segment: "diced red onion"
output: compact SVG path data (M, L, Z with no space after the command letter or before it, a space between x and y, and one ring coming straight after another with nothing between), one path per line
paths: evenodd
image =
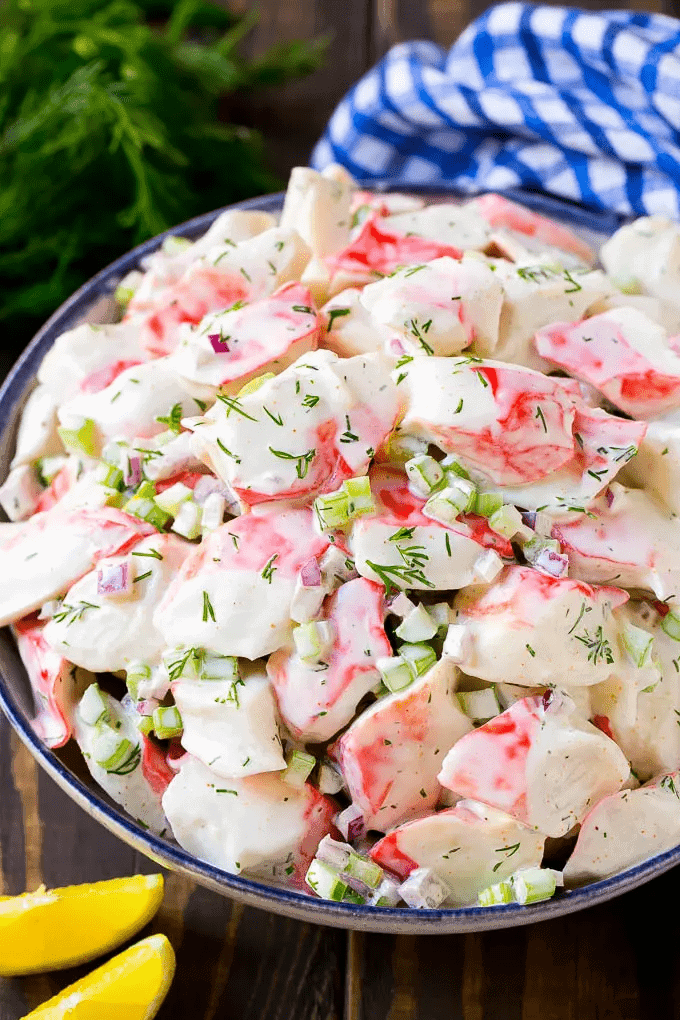
M522 520L525 525L533 530L535 528L536 520L536 516L537 516L535 512L522 512L521 514Z
M129 593L132 589L131 571L127 560L116 563L105 563L99 566L97 578L97 594L104 597L114 597Z
M193 498L196 503L202 505L209 496L216 493L228 499L230 495L229 491L222 480L210 474L207 474L198 479L193 489Z
M125 485L135 485L142 481L142 462L140 456L132 456L127 458L127 469L124 474L124 481Z
M540 571L550 576L557 578L567 577L569 565L568 555L555 552L549 549L543 549L534 560L532 565Z
M605 492L605 497L606 503L608 508L611 508L614 502L615 495L611 488L607 488Z
M334 821L336 826L346 840L350 843L365 833L365 823L363 814L361 810L357 805L352 804L334 817Z
M320 567L316 558L312 558L304 564L300 571L300 580L302 585L309 588L321 586L322 580Z
M222 339L221 334L209 334L208 338L215 353L222 353L229 352L229 348L226 342Z
M395 336L390 339L388 343L388 349L390 354L397 357L403 356L406 352L406 348L398 337Z

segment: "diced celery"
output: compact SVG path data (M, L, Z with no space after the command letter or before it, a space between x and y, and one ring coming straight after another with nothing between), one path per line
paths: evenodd
M447 455L441 463L441 465L447 475L447 484L450 484L453 476L456 476L465 479L470 480L470 476L467 471L453 455Z
M240 398L255 392L271 379L275 378L275 374L271 372L266 372L252 379L243 386L238 392L237 396Z
M183 730L183 724L180 712L177 707L173 706L160 706L153 711L153 725L156 735L159 739L169 739L181 734Z
M135 493L135 495L141 498L149 498L155 500L156 494L156 486L152 481L144 479L139 485Z
M672 610L665 615L661 621L661 628L672 640L680 641L680 616Z
M408 687L413 682L414 676L412 671L407 661L400 656L378 658L376 664L385 685L391 693L395 693Z
M501 713L501 709L493 687L482 690L467 692L459 692L457 696L463 712L474 721L487 721Z
M154 500L149 498L143 498L135 494L125 503L122 509L127 513L142 519L147 519L147 515L152 512L156 508Z
M427 606L428 613L435 623L437 627L437 632L447 629L450 621L450 607L446 602L442 602Z
M93 726L102 721L108 721L109 717L109 712L107 704L97 683L92 683L85 691L79 703L79 713L81 718L85 724Z
M101 477L98 479L102 485L117 490L121 490L124 484L123 479L123 473L119 468L105 462L101 464L100 473Z
M202 511L201 526L202 534L204 535L209 532L214 531L222 524L227 505L226 498L219 493L211 493L204 501Z
M151 668L146 664L141 662L129 663L126 676L126 684L129 694L135 700L139 700L139 686L142 682L151 680Z
M338 873L325 863L315 858L308 869L305 879L306 884L320 897L334 901L342 901L348 889L347 883L343 881Z
M202 511L201 507L192 500L184 500L180 506L174 521L171 527L171 530L190 540L200 537L201 532L201 525Z
M473 568L476 576L486 583L490 583L496 578L503 568L503 561L493 549L487 549L478 559L475 563Z
M296 626L293 631L293 637L298 655L304 662L318 662L328 650L332 647L335 637L333 625L330 621L314 621Z
M287 766L285 770L281 772L281 779L288 785L298 789L302 789L316 764L316 759L311 755L303 751L294 750L287 760Z
M555 873L550 869L534 867L530 868L520 869L511 876L511 882L515 897L520 904L533 903L549 899L555 894L557 883Z
M423 508L423 513L428 516L447 524L453 524L459 515L470 511L475 505L476 489L472 483L463 479L455 479L452 484L433 494Z
M139 731L144 734L147 735L151 734L154 730L153 715L139 715L136 721L136 726Z
M426 441L417 437L408 435L402 435L395 432L390 439L386 447L386 455L389 462L403 464L415 457L421 456L427 453L428 445Z
M399 894L409 906L420 909L436 909L451 895L451 891L446 884L435 872L428 868L418 868L411 872L409 876L399 887Z
M447 657L453 660L454 663L461 664L467 659L470 643L470 635L468 630L464 625L452 623L448 627L447 634L443 646L442 654Z
M185 251L193 246L193 242L186 238L174 235L168 235L163 241L161 246L164 253L172 257Z
M176 517L180 507L184 501L192 498L192 490L181 482L178 482L154 496L156 504L173 516Z
M412 486L420 495L427 496L434 490L441 485L444 479L444 473L438 462L428 455L421 455L406 462L405 467L407 475Z
M515 898L512 885L508 882L502 882L488 887L482 890L478 893L478 905L486 907L500 905L514 902Z
M500 493L488 492L481 493L477 493L474 509L477 514L489 518L503 507L503 498Z
M240 678L238 662L237 658L233 656L223 656L215 654L207 653L203 656L198 676L200 680L213 681L227 681L234 682Z
M349 521L349 498L345 490L341 489L335 492L318 496L314 501L314 507L319 525L322 531L345 527Z
M134 295L143 278L143 274L137 270L133 270L122 278L116 288L114 295L115 300L119 305L126 306Z
M396 907L401 898L399 891L399 883L391 878L385 877L374 892L369 902L371 906L392 907Z
M93 743L93 755L95 762L109 773L124 775L133 771L139 763L140 755L140 746L119 735L118 731L105 726L96 736L96 740Z
M489 519L489 525L492 530L509 540L516 536L524 540L530 540L533 536L533 531L524 524L521 513L513 505L505 504L503 507L493 513Z
M96 457L98 449L98 439L96 423L91 419L84 419L82 423L78 428L72 429L60 426L57 431L65 449L72 453L81 454L90 457Z
M348 479L344 482L342 487L346 493L348 498L348 513L350 518L353 518L374 512L376 507L371 491L369 476L360 476L354 478Z
M396 629L396 636L407 642L415 642L428 641L437 634L437 625L423 605L418 605L407 615Z
M332 795L339 793L344 788L345 784L344 780L340 772L331 765L323 762L319 767L318 786L321 793Z
M423 643L415 644L402 644L399 650L400 655L407 663L413 674L414 678L424 675L436 662L436 654L432 648L428 645Z
M343 902L347 902L359 905L362 905L366 903L366 897L356 892L350 888L348 889L343 898Z
M640 282L637 278L633 277L615 278L612 281L617 288L623 293L629 295L638 295L643 293Z
M67 462L67 457L60 455L56 455L51 457L44 457L39 459L36 463L36 468L40 482L46 487L50 485L54 478L64 466Z
M622 638L625 649L632 663L637 667L642 668L650 663L653 644L653 637L649 632L626 621L624 624Z
M353 852L349 856L348 862L343 870L343 876L347 876L358 880L371 889L375 889L381 882L383 875L383 871L381 867L371 860L360 856Z
M534 564L542 553L547 551L559 554L561 551L561 547L559 541L538 535L535 535L523 544L523 553L528 563Z
M154 503L152 507L147 512L144 518L147 522L151 524L159 530L163 529L170 519L170 515L168 514Z

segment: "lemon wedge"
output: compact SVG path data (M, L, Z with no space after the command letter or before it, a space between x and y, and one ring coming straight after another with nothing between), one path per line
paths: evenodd
M175 954L166 936L160 934L147 937L113 958L28 1014L23 1020L150 1020L155 1016L169 989L175 972Z
M163 875L157 874L132 876L89 884L84 884L49 890L42 885L37 891L0 900L0 975L7 977L61 969L91 960L117 947L139 931L158 910L163 896Z

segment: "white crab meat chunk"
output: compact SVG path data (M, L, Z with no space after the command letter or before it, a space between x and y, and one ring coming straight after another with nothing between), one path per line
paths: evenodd
M405 528L407 532L401 532L393 539L400 542L408 537L408 530L413 526L432 527L434 521L422 513L426 497L417 495L409 486L407 477L403 471L386 464L373 464L369 472L371 490L376 506L376 512L382 524L391 526L393 535ZM501 558L513 560L514 554L510 541L491 529L486 518L473 513L459 514L455 527L459 536L473 539L483 549L493 549ZM435 548L435 556L446 554L447 559L452 559L456 534L449 534L448 544L445 534L439 532L440 536L439 554ZM353 526L354 535L361 530L357 521ZM469 549L470 556L475 550ZM404 562L400 552L399 559ZM449 548L452 554L449 558Z
M11 469L7 477L0 487L0 505L11 521L21 521L35 513L44 490L40 482L35 465L22 464Z
M83 393L68 400L60 406L58 414L60 425L67 429L78 430L86 419L95 422L98 442L103 446L109 439L132 439L136 437L150 437L167 430L167 423L160 422L158 418L168 416L175 405L180 405L182 416L196 413L196 405L176 375L169 359L160 358L149 362L126 369L106 388L96 393Z
M63 593L103 557L125 554L143 538L155 532L151 525L113 508L63 510L57 506L51 511L38 514L14 528L0 544L4 568L0 580L0 626L12 622L40 607L47 601Z
M653 418L680 406L680 356L668 344L665 329L636 309L622 306L578 323L557 323L538 331L535 340L536 348L540 354L554 364L596 387L610 402L633 418Z
M430 868L450 888L450 896L446 902L452 906L473 903L481 890L508 877L518 868L538 866L542 859L545 836L528 828L503 812L471 800L461 800L454 807L406 823L384 837L371 849L371 856L377 863L395 873L403 880L417 868Z
M407 689L382 698L360 715L338 741L334 753L341 767L353 803L362 810L366 829L386 832L394 826L423 813L433 811L442 793L437 777L446 751L473 726L460 709L454 695L457 679L457 669L449 659L443 659Z
M347 246L350 239L350 207L352 188L350 181L332 178L307 167L296 167L291 170L279 226L296 230L307 244L315 258L331 254Z
M193 242L183 237L171 236L165 239L161 247L142 261L146 272L137 293L141 297L150 293L159 286L177 280L191 264L217 248L223 248L237 245L277 226L276 218L270 213L258 210L246 210L232 209L221 213L202 237Z
M359 301L370 313L374 321L399 333L406 351L412 355L447 356L458 354L477 339L490 350L496 346L503 293L502 285L488 266L477 260L457 261L447 256L422 265L402 269L382 280L365 287Z
M409 515L407 525L396 522L392 513L360 518L352 528L350 547L355 560L356 569L362 576L382 583L389 589L395 588L421 590L452 590L481 582L485 562L482 558L488 555L470 526L462 520L448 526L414 512ZM501 560L497 557L497 573L502 568Z
M61 511L91 508L100 508L108 505L110 490L101 484L101 477L96 464L91 460L89 468L85 469L83 459L77 455L70 455L63 458L63 465L53 478L48 488L44 489L37 503L36 512L47 511L58 504Z
M664 329L669 337L675 338L680 331L680 305L673 305L668 301L637 293L624 293L617 291L598 301L588 309L587 316L593 316L624 307L634 308L656 323Z
M462 248L407 232L396 231L390 225L390 218L380 218L374 214L365 221L356 235L345 248L334 254L312 260L302 276L302 282L308 284L318 301L326 300L348 287L359 286L374 282L377 276L386 276L400 267L426 263L446 255L458 260L462 255Z
M380 675L376 666L376 659L391 655L391 647L384 629L383 588L362 577L345 582L324 605L324 619L330 623L334 641L322 661L311 663L303 660L297 652L282 649L270 658L267 669L275 690L281 717L292 733L304 742L320 742L329 739L351 720L361 699L380 684Z
M365 474L375 451L393 428L399 412L399 395L379 354L340 359L329 351L317 351L299 360L275 378L268 380L254 392L238 397L221 396L205 417L192 425L201 456L247 506L271 499L297 498L337 488L345 478Z
M647 423L620 418L599 409L580 403L575 408L573 431L575 443L573 459L546 478L527 485L503 487L505 500L528 510L544 509L547 513L566 514L570 512L583 513L629 461L635 458L647 430Z
M549 363L537 354L533 339L538 329L558 321L573 321L582 317L593 303L611 292L612 286L602 272L578 269L568 270L544 264L519 265L502 261L495 261L495 273L504 287L504 299L499 322L498 342L495 348L488 348L481 342L474 343L473 350L482 356L492 355L499 360L523 365L542 371L549 371Z
M627 464L621 477L622 481L644 489L657 496L670 511L680 515L680 416L677 412L647 423L645 435L639 444L637 456Z
M276 705L272 687L263 671L235 681L197 680L177 680L172 685L172 693L182 718L183 728L181 742L186 751L211 768L216 775L223 777L244 777L254 774L284 770L286 766L276 720Z
M280 372L301 356L317 348L320 330L320 321L308 289L298 283L288 283L270 296L251 303L239 304L225 311L209 313L196 328L186 327L170 360L174 369L188 390L195 396L213 401L218 388L227 393L235 393L247 382L266 371Z
M532 250L541 251L548 249L557 249L563 253L573 255L583 264L590 266L596 263L596 255L590 246L571 230L549 218L534 212L496 193L490 193L471 200L464 206L465 210L475 212L496 231L506 231L513 235L525 245L532 245Z
M424 208L425 203L423 199L414 195L395 192L379 193L358 189L352 192L350 207L352 218L351 228L355 231L372 212L383 217L416 211ZM322 172L327 176L329 168ZM355 186L355 182L351 180L351 185Z
M356 287L346 289L337 294L326 303L321 310L326 326L321 342L321 346L343 358L383 351L392 354L392 342L397 342L396 356L403 352L403 345L399 334L389 327L375 321L360 300L362 291Z
M29 616L17 622L13 628L19 652L27 673L33 694L36 711L31 724L36 733L49 747L55 748L65 745L72 735L72 722L75 708L84 691L95 679L92 674L79 668L51 647L44 635L45 623L34 616Z
M82 393L95 393L106 388L124 370L148 360L139 342L139 331L133 324L125 323L98 325L85 323L60 335L42 360L37 375L39 383L45 386L57 401L62 403Z
M167 442L167 435L161 434L160 440L153 437L132 444L132 451L142 454L144 475L154 482L170 479L187 472L205 471L205 467L198 457L193 433L183 430ZM143 451L147 451L146 456Z
M549 378L531 370L492 361L464 358L449 359L429 357L417 358L392 373L407 396L407 409L399 427L406 433L421 437L459 458L465 467L497 484L518 485L546 477L573 459L575 442L572 433L575 401L560 380Z
M465 638L458 664L463 672L491 683L508 682L529 687L559 684L565 688L589 686L602 682L621 668L623 660L618 641L619 623L612 612L628 600L628 593L616 587L593 586L567 578L554 578L526 566L509 566L491 588L470 588L458 594L455 603L457 614L454 625Z
M620 789L631 773L629 763L617 744L579 714L573 701L566 695L555 693L524 698L490 721L463 737L448 751L439 774L440 783L457 794L483 802L506 812L530 827L552 837L564 836L596 802Z
M162 794L170 776L156 760L158 754L145 748L151 742L141 734L135 723L137 715L133 707L123 705L105 692L100 692L107 709L107 726L93 725L84 719L80 703L74 714L75 736L91 775L110 797L135 819L156 833L163 834L168 828L161 802ZM151 762L144 766L145 753L151 756ZM115 755L115 743L120 747L121 755ZM104 768L99 761L112 762Z
M680 768L680 726L680 643L669 636L660 625L662 619L652 612L644 612L631 601L620 613L625 626L631 624L643 633L635 632L636 637L644 641L645 632L653 642L640 667L632 658L628 669L621 671L604 683L589 689L593 722L613 737L631 763L636 776L644 781L660 773ZM637 648L638 662L643 654Z
M312 511L308 509L283 509L271 506L256 507L249 513L224 524L208 535L191 553L175 576L154 616L154 624L162 633L168 646L201 647L216 653L254 659L277 650L289 640L291 632L290 608L300 570L311 558L320 556L330 544L315 531Z
M24 406L18 429L15 449L11 464L12 468L22 465L34 463L38 458L59 455L64 451L56 431L57 425L57 411L58 401L64 397L60 394L57 398L45 385L38 385L30 394Z
M576 846L564 869L565 884L572 886L596 881L609 877L676 846L680 840L680 773L672 772L634 790L624 790L600 801L587 816L582 824Z
M329 833L336 805L307 783L300 790L284 783L276 771L243 778L223 779L194 757L188 755L163 797L163 806L175 837L183 848L197 857L230 873L291 880L300 886L320 840Z
M153 615L167 588L189 553L194 551L193 545L174 535L156 535L142 540L128 556L108 559L81 578L67 592L59 609L45 627L45 639L55 651L68 656L79 665L94 672L113 672L126 669L131 661L157 663L166 644L163 637L153 624ZM100 571L107 566L131 571L130 593L121 597L107 597L98 592Z
M452 203L441 203L414 210L407 210L389 215L384 222L385 228L409 237L415 237L450 245L463 250L484 250L489 242L491 230L486 220L470 205L463 206Z
M600 249L600 258L605 269L620 287L636 287L643 293L666 300L675 305L679 305L678 292L680 285L680 226L663 216L655 215L641 218L620 228Z
M658 505L644 491L628 489L614 482L588 511L570 520L556 523L552 530L553 537L558 539L569 556L569 573L571 577L597 584L614 583L622 587L652 591L661 601L677 593L680 585L680 521L672 514Z
M149 356L158 357L171 353L178 341L182 323L198 324L208 312L229 308L239 301L255 300L272 293L283 284L299 278L309 258L309 250L296 231L276 227L263 232L252 238L235 244L219 244L191 263L180 277L167 285L147 291L142 286L129 302L124 321L133 323L139 330L142 345Z

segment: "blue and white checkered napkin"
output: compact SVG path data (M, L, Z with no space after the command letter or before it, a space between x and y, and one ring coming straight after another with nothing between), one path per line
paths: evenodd
M680 212L680 22L670 17L624 11L589 12L572 8L505 3L493 7L469 26L448 52L430 42L399 43L340 102L312 156L312 165L319 169L334 161L343 164L364 185L455 187L469 193L523 186L626 214L660 213L677 218Z

